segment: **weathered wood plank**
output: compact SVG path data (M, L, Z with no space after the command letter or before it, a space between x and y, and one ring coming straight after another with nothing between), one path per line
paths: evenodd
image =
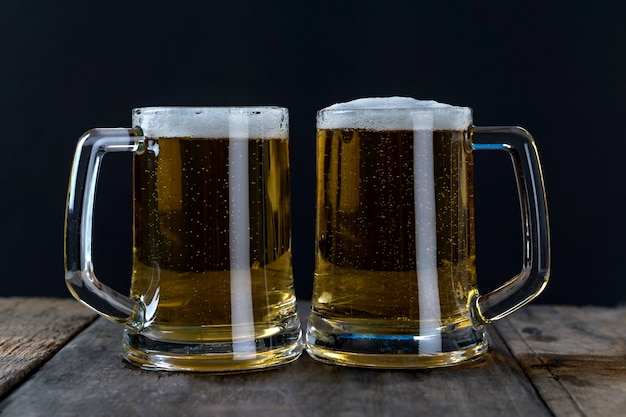
M550 409L558 416L599 416L606 417L626 415L626 308L613 309L594 307L550 306L537 305L528 307L496 324L498 330Z
M27 375L47 360L76 334L95 319L96 314L72 299L30 298L0 298L0 396L2 396Z
M124 363L121 358L121 328L99 318L95 323L76 337L25 383L0 403L0 414L4 417L53 415L74 416L149 415L153 417L178 415L263 416L308 416L315 415L338 416L451 416L473 415L490 416L552 416L497 334L492 334L493 352L480 362L454 368L420 371L399 371L344 368L317 363L304 354L297 362L274 370L246 374L218 375L190 374L142 371Z

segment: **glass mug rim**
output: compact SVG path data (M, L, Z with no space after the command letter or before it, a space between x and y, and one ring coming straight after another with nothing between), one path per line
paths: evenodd
M187 113L211 111L217 112L227 110L234 110L238 109L252 111L256 110L266 112L284 112L289 110L285 107L270 105L256 105L234 106L197 106L175 105L171 106L167 105L157 105L155 106L142 106L134 108L132 110L133 115L138 114L154 112L167 112L174 111L183 113Z

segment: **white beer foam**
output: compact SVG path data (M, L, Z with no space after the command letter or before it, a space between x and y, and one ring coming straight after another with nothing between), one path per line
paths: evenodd
M431 100L420 100L408 97L375 97L371 98L363 98L343 103L334 104L319 111L317 117L317 129L336 129L340 128L353 129L357 128L376 131L391 130L415 130L414 119L418 120L423 116L429 119L432 114L432 128L436 130L465 130L472 122L472 112L470 108L455 106Z
M229 138L234 131L237 138L241 138L243 132L247 132L247 138L264 139L269 139L273 138L284 139L288 138L289 123L288 110L284 108L258 106L260 107L150 107L133 109L133 127L139 126L147 137L188 137L211 138Z

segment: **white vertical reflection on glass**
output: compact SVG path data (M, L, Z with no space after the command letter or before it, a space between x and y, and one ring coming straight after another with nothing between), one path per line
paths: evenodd
M256 354L250 266L250 236L248 155L249 131L249 116L245 110L233 109L229 116L229 227L231 294L231 318L234 359L246 360L254 358Z
M433 135L434 120L432 111L417 111L412 113L414 136L414 183L415 229L416 265L418 285L419 319L419 354L431 354L441 352L442 347L441 338L441 317L438 282L437 259L435 187L434 168Z

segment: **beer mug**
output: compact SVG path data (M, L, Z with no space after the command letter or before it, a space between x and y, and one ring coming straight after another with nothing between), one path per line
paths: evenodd
M65 256L66 282L73 296L108 319L123 325L123 355L126 360L145 369L195 371L235 372L271 367L295 360L303 350L292 275L290 191L287 109L274 107L206 108L178 107L150 107L132 110L133 128L95 129L86 133L78 143L70 177L65 224ZM93 212L97 178L103 156L110 152L133 152L133 266L129 296L123 295L96 279L92 257Z
M471 109L404 97L361 99L334 105L319 111L317 117L317 193L314 291L306 335L306 350L314 359L333 364L379 368L423 368L445 366L479 358L488 348L484 325L511 313L537 296L547 283L550 263L548 219L541 168L536 147L530 133L519 127L473 127ZM517 177L523 224L523 265L520 273L493 292L479 295L476 282L473 186L473 151L504 150L510 154Z

